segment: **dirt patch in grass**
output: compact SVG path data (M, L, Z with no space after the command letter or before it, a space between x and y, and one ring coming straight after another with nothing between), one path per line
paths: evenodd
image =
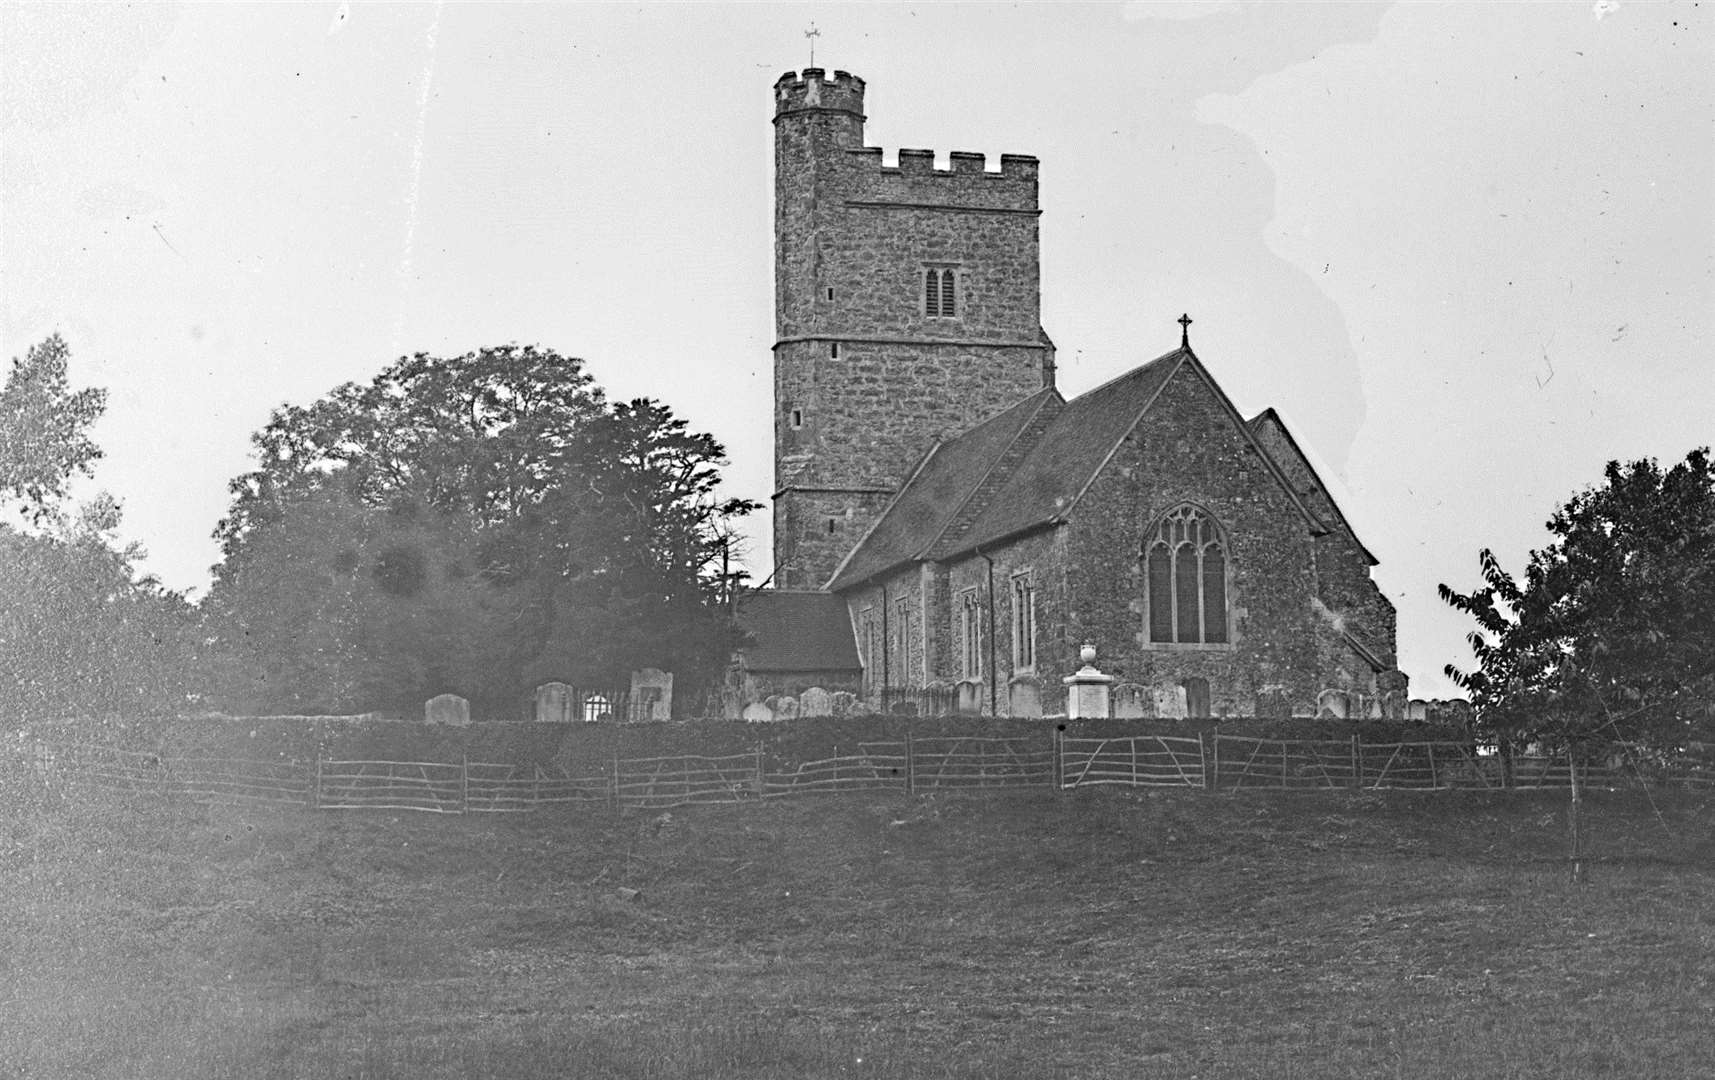
M1688 796L1593 795L1588 813L1592 882L1574 890L1563 873L1564 803L1555 794L1156 794L1110 791L912 798L844 796L745 806L459 818L129 806L19 806L0 827L0 966L12 975L0 1044L0 1075L128 1077L1374 1077L1704 1076L1715 1046L1715 807Z

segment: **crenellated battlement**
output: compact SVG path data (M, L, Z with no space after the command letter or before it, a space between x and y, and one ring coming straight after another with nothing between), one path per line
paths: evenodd
M1001 154L999 172L989 172L985 153L953 150L948 156L948 168L938 170L934 165L935 150L902 147L898 152L898 165L891 167L883 166L884 148L866 147L847 149L848 160L872 171L914 176L981 176L1026 181L1037 180L1040 162L1034 155Z
M848 199L946 206L950 208L1035 211L1039 163L1033 155L1001 154L999 171L988 171L985 154L958 150L949 154L947 168L936 168L932 149L900 148L896 167L883 165L884 151L878 147L850 147L844 151L844 166L839 172L841 190Z
M806 68L801 73L789 72L782 74L775 84L776 117L799 111L818 109L851 113L862 120L865 88L864 80L845 71L834 70L831 80L822 68Z

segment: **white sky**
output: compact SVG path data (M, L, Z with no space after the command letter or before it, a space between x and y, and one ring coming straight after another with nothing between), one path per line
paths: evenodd
M771 489L772 82L806 63L805 26L818 25L817 63L866 78L871 145L1030 153L1042 158L1043 322L1059 347L1061 389L1070 397L1176 345L1180 311L1193 315L1192 344L1246 415L1275 405L1350 491L1346 510L1381 563L1376 576L1400 610L1401 662L1418 697L1446 693L1441 664L1465 661L1465 621L1435 600L1436 583L1475 584L1479 546L1518 569L1551 511L1616 457L1675 459L1715 438L1715 127L1715 18L1697 4L1136 5L540 5L0 6L0 357L12 358L57 328L73 348L73 383L111 388L97 485L124 499L127 535L148 547L147 567L178 589L205 586L229 479L249 468L248 437L281 402L307 403L345 380L366 380L400 354L532 341L581 357L613 396L654 395L730 447L732 489L765 500ZM754 571L767 575L767 517L752 522Z

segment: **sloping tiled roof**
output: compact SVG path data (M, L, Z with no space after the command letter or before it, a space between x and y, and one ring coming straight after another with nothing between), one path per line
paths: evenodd
M1281 462L1283 466L1294 464L1303 469L1313 484L1313 491L1299 491L1300 496L1321 495L1321 500L1333 513L1338 522L1355 543L1370 565L1377 565L1378 561L1358 535L1347 517L1346 512L1323 476L1324 472L1296 439L1288 426L1275 408L1270 407L1246 422L1248 427L1259 436L1269 432L1277 434L1283 441L1285 446L1296 458L1296 462ZM1264 450L1275 456L1280 456L1266 446Z
M1063 407L1056 391L1049 387L950 441L936 445L879 520L837 570L829 587L840 590L926 555L926 549L951 526L955 526L972 497L1038 415Z
M934 557L945 557L1059 519L1071 506L1123 438L1130 431L1189 353L1181 349L1164 355L1068 402L1024 459L987 501L962 537L937 548Z
M829 588L845 590L897 566L921 559L945 559L1065 518L1123 440L1141 420L1172 377L1188 365L1211 385L1241 436L1251 442L1314 532L1326 529L1220 391L1189 348L1180 347L1067 403L1050 388L931 452L882 517L836 573Z
M829 592L763 589L744 594L738 602L737 619L741 627L752 636L752 643L743 649L746 668L753 671L785 672L796 671L861 671L846 601Z

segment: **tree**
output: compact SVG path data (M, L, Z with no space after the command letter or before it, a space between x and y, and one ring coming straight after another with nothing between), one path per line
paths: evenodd
M658 401L640 399L613 405L555 457L555 472L567 481L549 489L519 530L556 583L555 633L574 652L589 659L592 675L611 679L644 664L707 677L724 666L736 638L727 615L731 598L746 576L731 566L732 522L760 505L749 500L718 497L723 448L711 435L693 432Z
M225 557L216 572L227 577L241 568L248 538L257 530L276 520L302 495L336 484L362 505L385 505L403 496L439 512L464 511L483 524L506 523L536 503L556 478L552 462L605 407L604 398L578 360L531 346L506 345L442 360L421 353L399 360L366 385L348 382L308 407L282 406L252 439L259 461L258 468L231 481L232 509L215 530Z
M1553 543L1531 553L1522 583L1506 573L1488 548L1480 556L1485 586L1466 595L1440 584L1441 599L1478 620L1468 638L1478 666L1469 672L1447 664L1446 674L1471 695L1478 727L1510 756L1511 748L1530 741L1567 757L1570 769L1569 847L1573 881L1584 880L1580 848L1580 766L1617 746L1671 753L1680 750L1711 716L1715 692L1715 471L1704 448L1664 473L1653 459L1607 464L1605 485L1577 494L1548 520Z
M436 693L458 691L484 712L504 712L517 696L523 666L547 632L546 609L530 583L509 574L497 580L483 554L479 529L455 512L432 512L405 500L386 507L366 507L335 486L301 495L274 523L251 536L245 571L220 583L207 602L219 650L228 658L223 705L241 711L344 713L382 709L408 711Z
M102 492L70 513L63 506L70 481L102 456L87 431L105 409L106 391L99 389L69 390L67 379L70 350L56 333L15 360L0 394L0 502L17 504L28 526L0 526L0 717L14 723L30 720L105 719L183 709L195 691L197 667L194 614L183 598L135 572L140 550L115 540L121 512L116 500Z
M720 671L736 637L720 601L741 577L729 567L731 522L757 504L716 496L724 449L651 400L609 405L577 360L532 347L504 346L441 361L421 354L397 362L366 385L346 384L307 408L281 407L255 438L260 467L232 482L233 508L216 532L225 552L208 605L221 614L222 640L242 652L241 641L269 642L261 667L275 666L274 689L248 687L277 703L369 707L448 689L478 697L523 699L533 678L558 677L611 686L639 666L665 666L693 684ZM420 587L389 593L385 581L402 588L421 575Z
M70 350L57 332L28 350L24 359L14 358L6 382L0 389L0 499L20 502L29 520L40 524L64 497L69 479L80 473L87 474L102 454L86 432L105 410L106 390L90 388L72 392L66 379Z
M100 722L181 711L193 702L200 682L195 614L182 597L135 573L136 548L119 546L111 535L119 520L119 506L108 496L97 496L74 519L57 515L48 531L28 533L0 524L0 582L5 582L5 602L0 607L0 715L13 722L30 720Z
M1709 715L1709 701L1715 697L1715 469L1705 448L1664 472L1653 459L1607 465L1604 485L1577 494L1547 522L1555 541L1530 555L1522 582L1504 573L1491 550L1480 553L1485 586L1466 595L1441 584L1442 600L1476 618L1479 628L1468 636L1478 666L1468 672L1448 664L1447 675L1470 694L1483 732L1507 742L1534 741L1591 752L1616 742L1642 743L1661 750L1677 750Z

